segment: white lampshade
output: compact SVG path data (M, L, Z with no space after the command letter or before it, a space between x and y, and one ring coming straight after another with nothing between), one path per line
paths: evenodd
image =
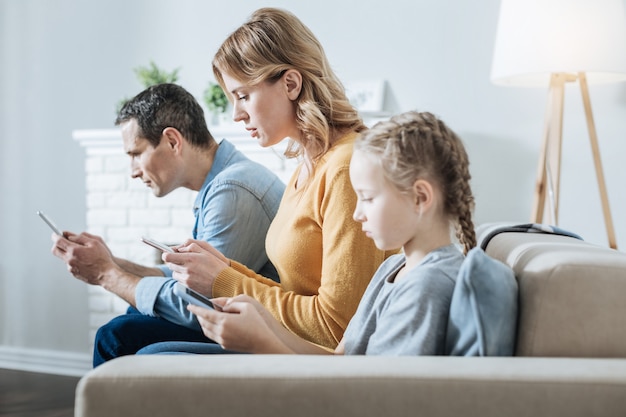
M531 86L539 86L548 87L551 73L572 73L585 72L590 83L596 82L612 82L626 80L626 14L624 4L625 0L502 0L498 24L491 74L492 83L500 85Z

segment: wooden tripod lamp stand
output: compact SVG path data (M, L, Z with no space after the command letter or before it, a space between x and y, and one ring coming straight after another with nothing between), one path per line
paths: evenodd
M614 82L626 80L626 13L623 0L502 0L492 67L491 79L494 84L516 86L549 86L549 91L543 142L539 158L531 219L532 223L547 223L558 225L563 109L565 85L569 82L578 82L580 86L608 240L611 248L617 247L589 94L588 82Z

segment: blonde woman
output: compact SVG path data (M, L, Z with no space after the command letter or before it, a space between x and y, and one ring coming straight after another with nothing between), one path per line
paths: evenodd
M337 346L373 274L386 258L398 250L380 250L362 233L360 224L351 219L357 200L350 183L349 171L354 141L366 128L354 107L349 103L341 83L332 71L321 45L312 32L293 14L282 9L264 8L257 11L225 40L213 59L213 72L232 103L234 121L242 123L261 147L273 146L284 140L289 140L287 156L300 158L301 162L288 184L279 208L266 237L266 252L279 274L280 284L255 273L244 265L226 258L205 242L191 240L177 248L177 253L164 254L163 259L174 272L173 277L185 285L209 297L232 297L243 293L255 299L286 329L304 339L331 351ZM214 343L164 343L149 346L138 353L184 352L213 353L217 350Z

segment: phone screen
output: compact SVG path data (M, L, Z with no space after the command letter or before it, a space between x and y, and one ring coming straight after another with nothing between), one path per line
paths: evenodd
M210 299L203 295L178 282L174 285L174 293L188 302L195 305L212 308L218 311L223 311L221 306L213 303Z
M142 241L147 244L153 247L162 251L167 252L173 253L175 252L172 248L168 246L163 243L157 241L146 237L141 237Z
M186 294L203 303L212 308L215 308L215 305L206 297L188 288L185 288Z

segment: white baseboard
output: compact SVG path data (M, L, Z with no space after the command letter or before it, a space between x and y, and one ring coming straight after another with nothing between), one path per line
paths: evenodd
M0 368L11 369L53 374L75 376L82 376L92 368L92 360L91 355L75 352L66 352L58 351L0 346Z

